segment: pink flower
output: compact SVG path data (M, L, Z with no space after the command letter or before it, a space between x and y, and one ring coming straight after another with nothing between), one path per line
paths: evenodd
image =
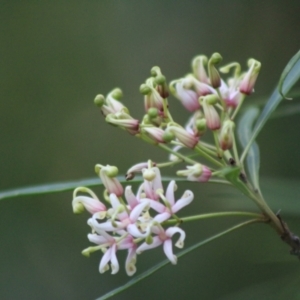
M107 211L106 207L90 189L83 187L79 187L74 190L72 204L73 208L73 212L76 214L82 213L85 208L89 213L102 220L105 216ZM78 191L79 192L85 192L89 193L92 197L85 196L81 195L77 196Z
M257 79L261 67L261 63L254 59L249 59L248 62L249 69L247 73L244 76L241 81L240 86L239 88L241 93L248 95L249 95L253 92L255 83Z
M236 79L234 78L232 78L232 79L228 81L228 86L222 79L221 81L221 85L219 89L221 94L222 98L225 102L228 107L236 107L239 103L243 97L243 96L238 89L235 83L236 83Z
M157 235L153 237L153 240L151 244L148 244L145 242L138 247L136 251L137 254L141 254L143 251L155 248L163 244L163 249L165 254L172 264L176 264L177 262L177 257L173 254L172 243L172 236L177 233L181 234L175 245L176 247L181 248L184 246L184 240L186 235L185 232L181 229L177 227L171 227L166 230L162 229L164 228L160 226L152 226L152 232Z
M203 182L207 182L210 178L212 174L211 170L206 166L204 165L199 164L195 164L195 165L185 167L188 169L184 170L181 170L176 173L179 176L186 176L188 181Z
M110 200L112 208L109 215L112 215L112 219L102 223L98 223L98 222L90 219L89 223L93 228L106 231L118 231L124 229L128 230L130 233L130 228L134 227L135 228L138 226L135 224L142 213L147 207L151 203L146 199L138 204L133 208L129 207L129 212L125 209L123 204L121 204L119 200L115 194L110 194Z
M109 193L111 193L116 194L119 198L123 193L123 188L117 178L114 178L118 175L118 171L117 167L108 165L105 166L98 164L94 167L96 172L99 176L103 184Z
M163 202L164 201L166 205L164 205L157 201L150 200L150 204L151 208L158 212L159 214L154 217L154 221L161 223L165 221L175 214L184 207L190 204L192 201L194 197L193 193L191 191L187 190L180 199L175 202L174 194L175 188L176 190L176 185L174 180L172 180L169 184L166 193L165 198L163 198Z
M100 262L99 268L99 272L102 273L110 269L108 264L110 261L112 270L111 274L116 274L119 270L119 264L116 256L117 248L117 243L115 238L108 234L104 231L97 229L96 230L97 234L88 234L88 238L90 242L94 243L99 245L101 249L106 249L106 250ZM89 254L89 248L87 248L87 249L83 251L83 254Z
M188 80L184 79L178 81L175 84L175 88L171 89L176 97L178 98L186 109L191 112L198 110L200 106L198 99L199 98L198 94L194 91L185 87L186 81Z
M144 179L143 188L147 198L155 200L159 200L159 195L157 194L157 190L163 190L163 187L160 173L159 168L155 167L144 169L142 170Z
M178 140L180 142L188 148L193 149L198 143L199 139L196 135L191 133L187 131L183 128L181 126L173 125L170 123L171 125L168 126L166 130L174 134Z

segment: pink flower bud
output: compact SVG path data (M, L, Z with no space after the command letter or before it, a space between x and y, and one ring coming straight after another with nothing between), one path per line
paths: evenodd
M195 135L186 131L185 129L180 126L175 125L171 125L167 127L166 131L168 132L168 131L174 134L177 139L184 145L188 148L189 148L193 149L197 144L200 138Z
M248 95L249 95L255 90L253 89L259 73L261 67L261 63L254 59L249 59L248 62L249 69L247 73L246 73L241 81L239 89L241 93Z
M207 57L203 55L202 55L195 57L192 62L193 73L199 81L208 84L209 82L209 81L205 68L207 64Z
M171 82L170 87L171 92L173 93L176 98L178 98L186 109L191 112L198 110L200 107L200 105L198 101L199 96L196 92L190 89L188 89L187 84L189 82L187 78Z
M225 120L223 124L220 132L219 139L220 146L223 150L227 150L232 148L234 137L234 129L235 125L233 121L229 120Z
M215 108L212 104L210 104L211 97L209 96L207 96L201 99L203 99L202 105L204 113L207 123L207 127L212 130L217 130L219 129L221 125L220 122L220 118L218 113Z
M164 130L161 129L161 128L153 126L144 126L143 129L155 142L160 143L165 143L163 136L164 136Z
M210 169L207 166L199 164L195 164L195 165L185 167L188 169L184 170L181 170L176 173L179 176L184 176L188 178L186 179L190 181L203 182L207 182L210 178L212 173Z
M108 165L107 166L103 166L99 164L98 163L95 167L96 172L99 176L103 184L107 190L109 194L114 194L118 197L122 195L123 193L123 188L117 178L114 178L118 175L118 171L117 167Z

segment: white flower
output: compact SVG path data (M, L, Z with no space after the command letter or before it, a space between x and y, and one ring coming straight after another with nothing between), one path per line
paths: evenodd
M184 240L186 235L184 231L181 229L177 227L171 227L166 230L165 230L160 226L152 226L152 232L157 235L153 237L153 240L151 244L148 244L145 242L138 247L136 251L137 254L141 254L143 251L155 248L163 244L163 249L165 254L172 264L176 264L177 263L177 259L176 255L173 254L172 243L172 236L177 233L181 234L178 240L175 245L176 247L181 248L184 246Z

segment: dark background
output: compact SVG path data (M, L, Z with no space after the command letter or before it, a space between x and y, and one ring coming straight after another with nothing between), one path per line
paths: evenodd
M247 59L252 56L263 63L256 87L256 96L268 96L275 86L286 63L299 49L300 10L299 1L118 1L99 1L0 1L0 177L0 190L22 186L93 177L95 163L118 165L121 175L133 164L149 158L162 161L167 156L158 150L105 123L99 111L93 104L93 97L99 93L106 94L116 86L124 90L124 101L134 116L141 119L143 112L143 98L139 93L139 86L149 75L150 67L159 65L169 81L189 73L191 59L198 54L210 55L216 51L221 53L226 64L236 59L245 69ZM59 194L11 199L0 202L0 299L94 299L128 280L123 269L124 256L120 256L121 271L116 275L98 274L99 252L87 259L79 253L88 246L86 221L89 214L74 217L71 206L72 194L67 192ZM299 263L288 254L288 249L267 226L255 225L218 240L179 260L178 267L169 266L116 298L121 299L143 295L144 299L188 298L195 299L299 299ZM293 230L300 232L299 211L299 115L283 119L271 120L258 138L261 150L262 189L274 210L281 209ZM188 209L182 214L211 211L241 207L246 203L239 194L216 186L181 184L179 194L187 187L193 189L198 198L192 209ZM192 244L239 221L240 220L210 220L184 226L188 234L187 245ZM164 258L161 249L141 255L138 262L138 273ZM178 122L184 123L188 115L177 100L170 98L170 105Z

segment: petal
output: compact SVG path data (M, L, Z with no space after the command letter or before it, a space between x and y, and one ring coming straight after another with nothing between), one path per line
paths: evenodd
M166 191L166 197L168 201L171 205L172 206L173 206L175 202L174 195L174 191L175 191L177 187L176 188L176 184L174 180L172 180L169 184Z
M154 217L154 219L156 222L161 223L167 220L171 217L171 213L169 212L166 212L159 214Z
M150 207L156 211L160 213L164 213L162 212L166 211L166 207L161 203L157 201L153 200L150 200Z
M150 225L146 228L145 232L141 232L141 231L137 226L136 224L130 224L127 226L127 230L129 234L130 234L136 238L145 238L150 234L150 230L151 226Z
M169 260L170 260L172 264L176 264L177 262L177 258L173 253L172 245L172 241L171 239L167 239L167 241L166 239L163 245L164 252Z
M111 258L112 250L111 248L108 248L106 252L104 254L100 262L99 268L99 272L102 273L103 273L109 269L108 262L109 262Z
M153 242L150 244L148 244L145 242L139 246L136 250L137 255L138 254L141 254L143 251L152 249L161 245L162 243L163 242L159 239L160 238L156 236L156 237L153 238Z
M79 196L75 198L74 198L72 202L73 209L74 213L80 213L81 211L81 206L84 206L85 209L92 214L102 211L106 211L106 208L104 204L98 200L95 199L90 197L84 196Z
M149 201L145 200L144 200L133 209L130 214L130 219L132 222L136 222L137 220L140 216L143 211L148 205L149 207Z
M185 232L181 229L177 227L171 227L166 230L166 235L171 238L174 234L179 233L180 235L179 239L178 240L175 245L179 248L183 248L184 244L184 241L186 236Z
M106 238L97 234L88 234L88 238L90 242L100 245L104 244L108 242Z
M135 267L136 261L136 249L134 248L132 248L128 250L128 254L126 259L125 266L126 272L128 276L132 276L136 271L136 265Z
M181 199L178 200L172 208L172 212L174 213L178 212L178 211L192 202L194 198L194 195L192 191L188 190L187 189Z
M119 265L116 254L117 248L116 249L116 244L115 244L113 245L112 246L111 257L110 261L111 259L111 267L112 271L111 274L116 274L119 270Z
M131 187L132 186L127 186L125 189L125 196L126 200L129 205L130 208L132 209L139 203L137 199L133 193Z

